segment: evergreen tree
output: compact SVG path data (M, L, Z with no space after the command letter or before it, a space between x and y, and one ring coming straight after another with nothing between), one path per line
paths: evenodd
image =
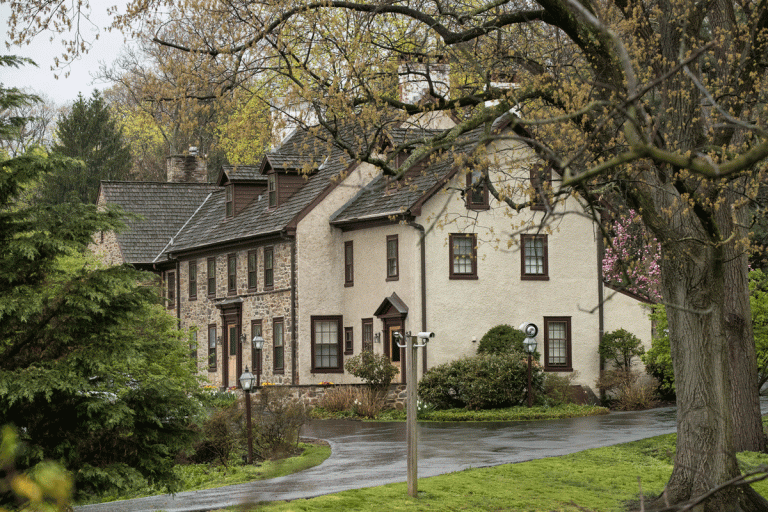
M90 98L86 99L80 94L68 113L59 120L56 132L57 141L52 151L59 155L81 160L83 164L79 169L57 172L50 177L41 191L42 201L51 204L73 201L96 203L100 180L124 180L128 177L131 167L130 149L123 137L122 130L112 117L110 109L99 92L95 90Z
M189 356L188 342L159 302L154 276L126 267L102 267L86 250L95 231L119 229L121 213L110 210L99 212L95 205L76 202L51 205L26 203L18 198L41 177L53 172L65 174L73 168L74 160L39 150L13 158L0 158L0 421L14 425L27 448L20 462L22 470L44 459L56 459L73 472L79 492L126 486L142 478L173 485L173 457L191 442L194 431L191 424L197 413L195 363ZM2 490L0 504L6 501Z

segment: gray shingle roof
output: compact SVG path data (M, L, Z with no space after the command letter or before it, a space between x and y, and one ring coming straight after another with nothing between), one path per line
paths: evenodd
M218 189L212 184L181 183L135 182L121 182L103 181L100 186L106 203L119 206L125 211L141 217L127 219L128 228L117 234L117 239L125 261L132 264L151 263L210 193Z

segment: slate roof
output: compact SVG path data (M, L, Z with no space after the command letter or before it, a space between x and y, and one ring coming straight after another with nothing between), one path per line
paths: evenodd
M192 215L210 193L218 189L214 184L184 183L132 182L103 181L101 185L101 192L107 204L118 205L125 211L141 217L127 219L127 229L117 234L117 239L125 261L132 264L143 264L152 263L168 242Z

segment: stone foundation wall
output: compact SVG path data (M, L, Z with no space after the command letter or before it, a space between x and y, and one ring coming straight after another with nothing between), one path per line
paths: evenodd
M341 386L334 385L330 386L310 385L300 385L296 386L287 386L290 391L290 396L296 399L300 399L306 406L317 406L322 398L328 391ZM406 385L402 384L392 384L387 395L387 404L392 407L398 409L404 409L406 404ZM357 387L364 387L364 384L351 384L342 386ZM260 392L256 391L253 396L258 396Z

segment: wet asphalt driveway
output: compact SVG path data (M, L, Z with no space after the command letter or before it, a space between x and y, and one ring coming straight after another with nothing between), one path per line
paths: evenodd
M304 427L303 436L328 440L332 449L332 456L319 466L285 477L219 488L77 507L75 512L132 512L161 510L171 512L211 510L252 502L300 499L357 488L369 487L406 480L405 423L385 423L328 420L312 422ZM675 408L664 408L647 411L618 413L595 417L531 422L481 423L419 423L419 455L418 474L420 478L466 469L518 462L572 453L586 449L637 440L675 431Z

